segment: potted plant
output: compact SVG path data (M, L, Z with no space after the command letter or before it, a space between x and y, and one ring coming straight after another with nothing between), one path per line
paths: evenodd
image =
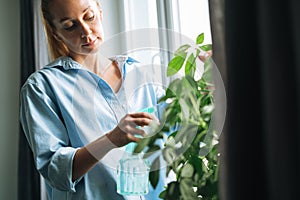
M180 71L184 71L184 75L172 81L166 90L166 94L160 99L158 103L167 103L162 117L164 122L153 134L140 140L135 148L134 152L137 153L144 151L144 156L148 156L160 150L164 159L167 164L167 175L171 172L176 173L176 180L169 183L159 197L167 200L186 199L188 200L197 199L218 200L218 171L219 153L217 148L218 144L218 138L217 133L213 130L209 130L212 114L214 110L214 99L213 95L214 87L211 76L211 63L209 59L204 62L203 70L197 71L197 61L201 52L211 51L212 44L203 44L204 40L204 32L197 37L194 45L186 44L181 46L175 51L174 56L168 65L167 72L167 76L171 77L177 75ZM158 155L152 163L149 177L151 185L155 188L158 182L161 162ZM162 148L154 142L160 139L164 139L164 147Z

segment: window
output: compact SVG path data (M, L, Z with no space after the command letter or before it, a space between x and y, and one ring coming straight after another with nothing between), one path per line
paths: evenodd
M205 35L205 43L212 43L211 36L208 0L172 0L168 1L154 0L123 0L121 4L120 13L124 15L119 17L123 20L123 29L119 32L130 31L143 28L161 28L171 30L182 37L180 38L171 38L178 36L166 35L164 36L159 33L161 47L173 50L179 47L175 44L179 45L183 43L187 40L195 41L196 37L203 32ZM135 41L135 37L131 41L127 41L127 45ZM167 44L163 43L167 42Z
M211 43L211 36L209 14L208 0L172 0L168 1L156 0L122 0L123 8L124 29L123 31L127 32L127 36L122 38L121 41L126 41L124 45L125 45L126 52L121 52L129 55L142 61L142 63L147 64L167 66L168 62L171 58L174 51L183 44L188 43L193 43L198 35L203 32L205 36L205 43ZM166 76L162 71L156 73L159 73L164 77ZM147 28L144 32L140 29Z
M124 5L125 15L124 14L125 22L125 31L141 28L157 28L158 26L157 13L157 5L155 0L126 0L128 1L124 1Z
M208 0L178 0L179 16L179 21L174 21L174 23L179 23L179 28L180 26L179 32L181 32L181 34L185 35L194 40L198 35L199 34L203 32L206 37L206 41L207 43L211 43L211 33L210 26L209 11Z

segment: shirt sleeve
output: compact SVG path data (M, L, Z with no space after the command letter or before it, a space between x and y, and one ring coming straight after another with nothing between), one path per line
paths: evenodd
M44 84L39 84L33 81L32 82L28 81L23 87L20 94L20 120L27 139L32 150L36 167L48 183L54 188L64 191L71 191L75 192L75 187L78 181L72 182L72 172L73 158L77 149L70 146L70 142L66 128L60 116L60 112L57 105L54 100L55 98ZM48 94L44 91L48 91Z

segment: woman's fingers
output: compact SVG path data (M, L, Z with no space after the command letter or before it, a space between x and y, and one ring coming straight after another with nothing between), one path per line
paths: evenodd
M152 119L146 118L125 118L123 122L119 124L119 128L125 133L133 135L139 135L143 136L145 135L145 131L139 128L140 127L147 126L151 123Z
M129 134L128 137L131 142L138 142L141 138L136 137L133 135Z
M150 124L152 120L153 120L151 115L147 113L142 112L140 113L136 113L128 114L123 118L125 126L126 125L128 125L132 127L139 126L146 126Z
M206 51L200 52L199 56L198 56L201 61L205 62L208 58L212 56L212 51L210 50L208 51L204 52Z
M145 136L145 132L143 130L136 128L129 128L129 130L125 130L117 126L117 127L107 134L107 136L110 140L113 143L117 146L120 147L125 145L129 143L130 142L136 142L140 140L142 138L136 135Z
M147 126L152 122L153 118L149 113L141 112L137 113L126 114L123 118L122 118L117 127L108 134L109 139L118 146L122 146L127 144L130 142L136 142L142 137L146 135L145 131L139 127Z

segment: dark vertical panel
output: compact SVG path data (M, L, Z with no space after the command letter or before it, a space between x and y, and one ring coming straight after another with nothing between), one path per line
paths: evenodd
M36 200L40 199L40 177L34 165L32 153L22 129L20 124L19 147L18 174L18 199L23 200ZM20 31L21 43L21 67L21 86L22 86L30 74L35 71L34 42L33 1L31 0L20 0L21 32Z
M276 0L241 2L237 0L225 0L225 35L228 82L228 88L227 92L228 102L227 126L225 139L226 143L225 152L227 156L226 164L227 181L224 187L227 191L226 200L251 199L290 200L299 198L299 181L300 175L299 171L300 159L299 149L300 145L299 135L300 109L300 66L299 22L300 18L299 14L300 2L295 0L282 1Z
M265 170L264 161L263 126L262 115L261 76L259 72L260 67L260 57L257 50L259 45L257 29L256 1L225 0L225 36L226 48L227 70L227 86L228 108L226 123L225 150L226 152L227 162L227 181L226 186L227 195L226 199L230 200L265 199L267 195L266 190Z

